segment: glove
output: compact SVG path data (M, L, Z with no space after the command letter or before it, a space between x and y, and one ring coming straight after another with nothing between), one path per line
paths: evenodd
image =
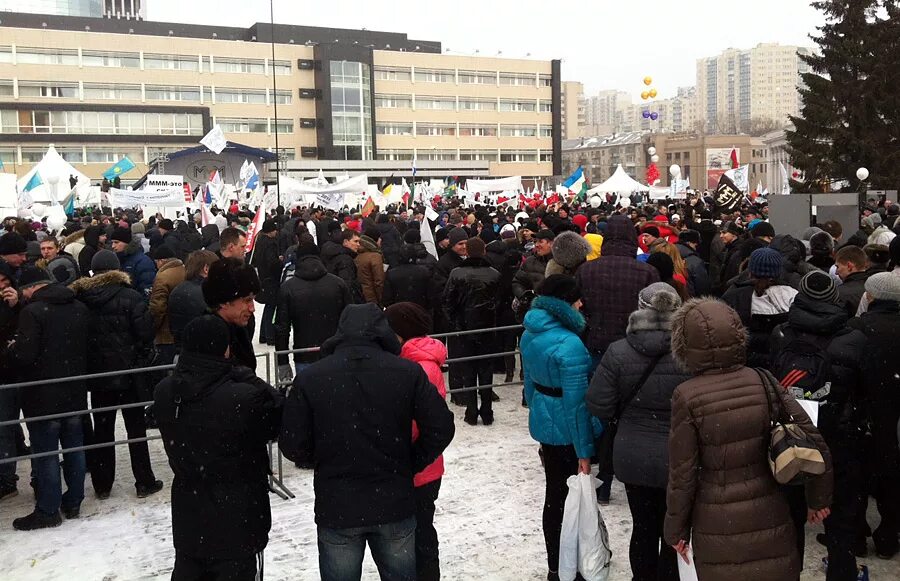
M292 382L293 378L293 371L289 363L284 365L279 365L276 372L277 382L280 384L288 384Z

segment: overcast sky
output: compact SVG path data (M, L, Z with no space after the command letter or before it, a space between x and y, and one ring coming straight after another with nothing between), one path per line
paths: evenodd
M606 89L622 89L637 97L643 89L642 78L651 76L662 98L674 95L677 87L695 84L696 58L714 55L729 47L746 49L764 41L811 46L808 36L824 19L804 0L695 0L678 2L670 0L387 0L333 0L329 2L301 0L274 0L275 19L277 23L404 32L412 38L439 41L452 52L495 56L501 50L504 57L562 58L563 80L583 81L587 95ZM148 20L248 27L256 21L269 22L269 3L240 0L149 0Z

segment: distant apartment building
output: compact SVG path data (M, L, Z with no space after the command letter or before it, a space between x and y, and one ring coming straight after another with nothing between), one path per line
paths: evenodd
M562 137L564 140L581 136L581 129L586 123L586 114L585 109L584 90L581 82L565 81L562 83L561 100L561 115Z
M147 0L0 0L0 13L7 12L14 12L66 16L136 20L142 20L146 18L146 10Z

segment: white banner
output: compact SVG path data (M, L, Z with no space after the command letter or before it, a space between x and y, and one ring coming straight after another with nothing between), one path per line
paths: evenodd
M144 191L158 192L163 191L168 191L174 189L183 189L183 176L179 175L148 175L147 179L141 189Z
M292 195L301 194L339 194L350 193L357 194L366 191L368 183L366 173L361 175L331 184L325 183L323 184L313 180L301 181L286 176L282 176L281 181L281 186L284 193Z
M486 180L470 179L466 180L466 190L472 192L500 192L509 190L520 191L524 191L521 181L521 176L514 176L503 178Z
M316 196L316 200L315 205L328 209L336 211L340 210L344 203L344 193L318 193Z
M108 195L110 198L110 203L112 207L137 207L154 206L183 207L185 202L183 189L180 184L177 189L171 189L163 191L153 191L141 190L135 191L110 188Z

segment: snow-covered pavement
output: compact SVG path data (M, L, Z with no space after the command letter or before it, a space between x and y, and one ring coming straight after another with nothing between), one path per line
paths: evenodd
M457 436L445 455L447 472L443 480L435 521L440 536L443 579L450 580L538 580L547 577L541 525L544 480L535 444L527 433L527 411L519 406L519 387L500 389L501 401L495 404L495 425L471 427L462 421L462 408L451 406L457 418ZM31 512L33 498L28 487L28 466L19 464L20 496L0 503L0 579L20 581L78 580L120 581L168 579L173 562L169 494L172 475L160 441L150 443L156 474L167 486L156 496L141 500L135 497L126 448L120 447L117 455L118 479L108 500L97 501L87 481L87 496L79 519L65 522L61 527L31 532L13 531L11 519ZM317 554L313 508L312 474L285 462L285 481L297 498L286 502L272 495L273 528L265 555L265 580L311 581L318 579ZM613 550L612 581L629 580L628 549L630 518L623 487L616 481L610 506L603 508ZM825 579L820 564L825 551L814 540L815 528L808 532L805 580ZM873 581L900 579L900 557L886 563L873 558L863 561L870 566ZM377 579L377 571L367 555L363 579Z

